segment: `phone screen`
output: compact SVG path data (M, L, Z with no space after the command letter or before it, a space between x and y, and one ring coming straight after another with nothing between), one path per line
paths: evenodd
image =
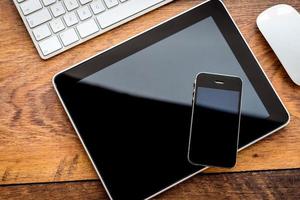
M201 74L201 78L197 78L193 103L193 110L190 134L189 156L189 161L194 164L207 166L232 167L236 164L236 158L238 143L239 126L240 116L241 84L240 78L234 77L228 77L217 75L209 75Z

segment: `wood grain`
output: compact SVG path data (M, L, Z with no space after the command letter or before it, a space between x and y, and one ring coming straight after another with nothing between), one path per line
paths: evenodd
M0 7L0 137L0 184L6 184L82 180L98 179L83 149L62 108L52 86L51 81L54 74L74 64L116 44L161 22L201 2L197 0L179 0L161 8L72 49L47 61L40 59L11 0L0 0ZM255 26L255 20L258 14L269 6L285 2L300 10L300 0L271 0L267 1L255 0L227 0L225 3L267 74L291 114L291 122L289 126L264 140L250 147L239 154L237 167L229 171L240 171L273 169L300 168L300 89L291 82L281 65ZM210 169L209 172L217 172L217 169Z
M257 172L235 173L220 174L200 175L188 180L161 194L153 199L160 200L199 200L203 199L207 200L224 199L241 199L245 200L260 199L266 199L270 200L275 199L288 199L292 200L300 199L300 169L296 170L287 170L279 171ZM79 182L35 184L8 186L4 186L0 187L0 191L2 199L19 200L48 200L46 199L57 200L71 199L75 200L79 199L100 200L109 199L99 181L81 181Z

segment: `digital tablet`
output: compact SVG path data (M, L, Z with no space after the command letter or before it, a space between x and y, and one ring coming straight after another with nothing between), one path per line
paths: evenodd
M233 75L240 77L243 81L243 89L239 149L245 148L286 125L289 120L289 114L270 83L223 4L215 0L211 0L201 4L124 42L90 58L56 75L53 80L58 95L102 182L108 194L111 199L148 199L188 178L203 170L205 168L189 164L187 157L191 112L193 85L196 75L201 72L208 72Z

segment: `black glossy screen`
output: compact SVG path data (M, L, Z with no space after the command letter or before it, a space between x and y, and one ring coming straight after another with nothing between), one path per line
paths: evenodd
M197 87L195 96L193 112L192 125L190 136L189 156L189 160L194 164L208 166L229 167L233 167L236 161L236 157L238 144L239 123L240 113L240 91L225 89L201 87Z
M78 127L89 151L94 153L93 158L98 161L98 169L108 189L117 192L112 193L116 199L141 199L150 195L190 174L200 169L202 167L191 165L188 161L187 157L192 106L193 83L198 72L226 73L241 77L244 81L244 105L241 113L256 121L267 118L269 114L233 53L230 47L222 35L212 17L208 17L135 53L114 63L107 67L82 79L73 86L72 102Z
M235 75L243 78L244 90L239 147L243 147L273 130L282 126L288 119L288 115L243 39L222 4L218 1L209 1L149 31L59 74L55 77L54 82L63 102L83 141L112 199L142 199L147 198L200 171L203 167L190 164L187 158L192 106L192 85L197 74L202 71Z

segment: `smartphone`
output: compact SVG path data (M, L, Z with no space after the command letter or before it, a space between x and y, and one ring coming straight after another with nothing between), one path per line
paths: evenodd
M230 168L235 166L238 146L238 141L240 125L241 111L242 82L240 78L234 76L215 74L201 73L195 78L193 97L191 122L189 144L188 155L188 159L191 164L196 165L220 167Z

